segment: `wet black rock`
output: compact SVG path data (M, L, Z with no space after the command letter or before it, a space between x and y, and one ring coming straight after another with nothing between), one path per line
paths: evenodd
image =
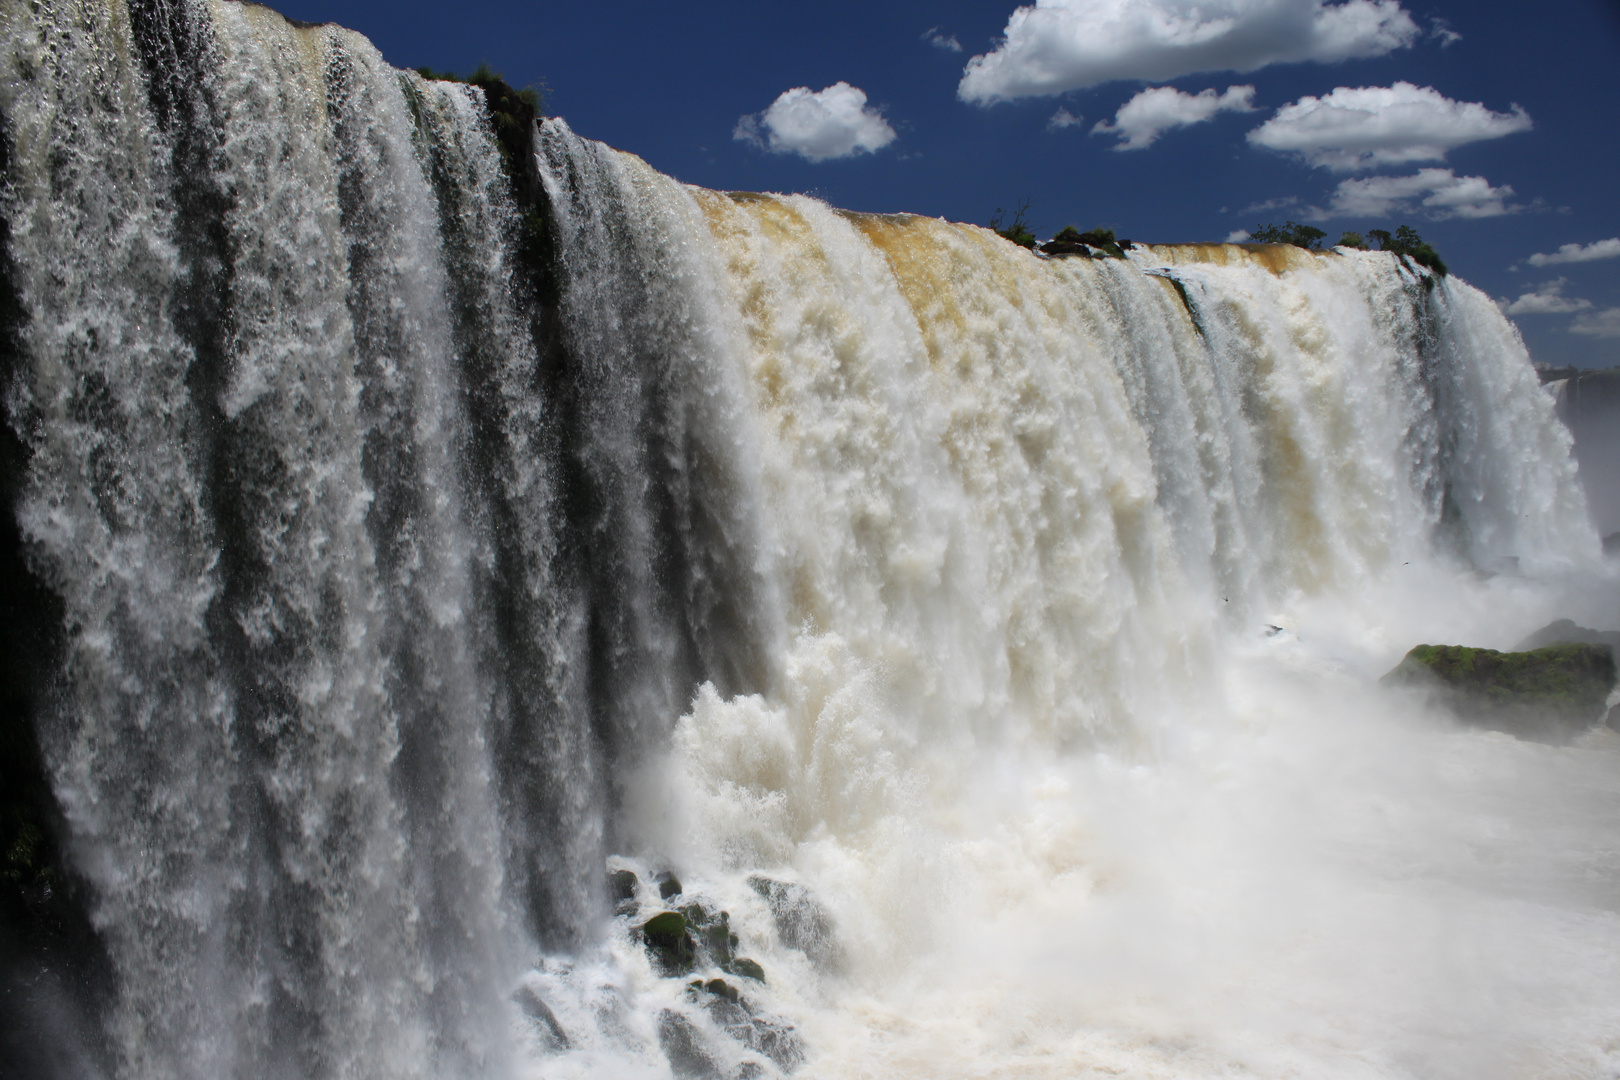
M639 882L637 875L629 869L619 869L608 874L608 895L614 906L615 914L630 914L637 908L637 897Z
M1054 256L1078 256L1092 258L1110 257L1124 258L1123 249L1130 246L1130 241L1116 241L1111 230L1094 230L1082 233L1070 226L1062 230L1039 248L1043 253Z
M733 974L760 982L765 982L765 974L761 965L751 959L745 958L737 958L726 966L726 970Z
M1602 720L1606 699L1615 683L1616 667L1612 648L1605 644L1567 643L1511 654L1462 646L1419 645L1411 650L1398 666L1380 680L1384 685L1422 690L1465 723L1539 742L1563 743Z
M531 986L523 985L513 994L513 999L530 1023L531 1028L542 1045L553 1051L567 1050L571 1045L570 1040L550 1007Z
M654 915L635 929L653 959L655 968L665 977L684 977L701 966L709 966L727 973L765 982L764 970L757 962L736 955L741 940L731 928L729 913L697 901L676 910L667 910ZM632 901L628 911L622 904L616 914L625 915L635 910Z
M714 1060L704 1049L699 1034L689 1019L674 1011L665 1009L660 1015L658 1029L660 1045L676 1077L685 1080L717 1080L724 1075Z
M658 883L660 897L666 901L680 895L682 891L682 885L679 879L671 871L665 871L658 874L656 879Z
M745 1040L751 1048L771 1059L785 1072L792 1071L804 1058L803 1043L794 1026L779 1020L757 1017L752 1021L752 1035Z
M780 1019L754 1014L743 1000L736 1001L716 996L709 1001L706 1008L714 1022L732 1038L776 1063L784 1071L791 1071L803 1060L803 1044L794 1027Z
M768 903L782 944L801 951L819 969L836 969L841 961L841 952L831 917L810 892L801 885L756 875L748 878L748 884Z
M793 1025L778 1017L763 1015L735 988L721 980L716 979L703 984L693 984L694 991L704 998L703 1007L715 1024L733 1039L774 1062L784 1072L793 1070L803 1059L804 1054L802 1041Z
M692 971L696 958L696 945L688 931L686 917L677 911L665 911L653 916L638 929L660 972L666 976L684 975Z
M736 934L731 930L729 912L711 909L701 903L693 903L680 908L697 940L713 963L725 970L733 959L739 940Z
M697 899L676 910L660 911L635 928L660 976L681 979L716 970L764 985L766 972L756 961L736 955L741 940L731 928L730 914ZM788 1072L803 1060L803 1045L793 1025L780 1018L761 1015L745 996L737 983L713 975L693 978L687 985L688 1002L703 1009L721 1033ZM670 1008L659 1016L659 1041L675 1077L736 1080L766 1075L772 1070L757 1058L726 1072L717 1062L716 1047L708 1044L718 1037L702 1022L694 1024L692 1016ZM778 891L798 948L813 941L817 925L830 934L830 924L801 887L759 879ZM662 883L668 885L673 875L660 875ZM671 895L679 895L679 882L675 882ZM629 875L630 891L634 892L634 875ZM735 1052L718 1054L721 1061Z
M764 969L753 960L738 957L735 953L741 941L731 928L729 912L712 909L700 902L683 906L680 911L687 921L688 931L695 939L706 961L725 972L761 982L765 981Z
M1040 246L1040 250L1046 254L1056 256L1072 256L1091 257L1091 250L1087 245L1054 239Z
M740 992L733 986L722 979L716 978L700 984L705 991L735 1004L740 1003Z

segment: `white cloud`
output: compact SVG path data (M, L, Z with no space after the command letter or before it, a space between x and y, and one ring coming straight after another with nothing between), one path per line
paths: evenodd
M1251 235L1246 229L1237 229L1229 233L1225 240L1226 243L1242 243L1248 241Z
M954 35L945 35L941 33L938 27L932 27L920 37L930 44L944 51L955 53L964 52L963 47Z
M1195 95L1179 91L1172 87L1151 88L1139 92L1117 111L1113 124L1103 120L1094 126L1092 134L1109 133L1118 135L1121 141L1113 148L1120 151L1146 148L1152 145L1164 131L1205 122L1222 111L1254 112L1252 101L1255 91L1254 86L1231 86L1221 96L1212 88Z
M1061 130L1081 126L1084 120L1083 116L1070 113L1066 108L1060 107L1049 120L1047 126L1048 130Z
M796 154L813 162L854 156L861 152L875 152L896 139L895 132L878 110L868 107L866 93L841 81L815 93L803 86L785 91L763 113L744 115L734 129L734 138L752 143L775 153Z
M1247 215L1294 207L1299 205L1301 200L1296 196L1288 196L1275 198L1252 204L1239 211L1240 214Z
M1593 261L1620 257L1620 238L1613 238L1584 245L1573 243L1562 245L1555 254L1533 254L1527 261L1534 266Z
M1029 96L1051 95L1117 80L1165 81L1200 72L1253 71L1271 64L1308 61L1325 62L1380 56L1412 44L1422 33L1397 0L1037 0L1036 5L1018 7L1010 18L1002 44L992 52L970 59L958 88L960 99L983 104Z
M1589 309L1592 305L1589 300L1565 297L1563 293L1568 279L1560 278L1542 285L1538 290L1521 294L1517 299L1509 302L1504 299L1498 302L1504 312L1509 315L1544 314L1568 314Z
M1620 306L1578 316L1570 326L1570 332L1589 336L1607 338L1620 338Z
M1264 124L1248 134L1250 143L1278 151L1298 154L1312 164L1342 171L1386 164L1443 160L1449 150L1468 143L1505 136L1531 128L1532 120L1517 104L1507 113L1495 113L1482 104L1453 101L1433 89L1399 81L1390 87L1340 87L1320 98L1308 96L1282 108Z
M1506 200L1515 193L1511 186L1492 187L1484 177L1456 176L1451 169L1427 168L1405 177L1373 177L1340 182L1328 210L1316 212L1317 219L1353 216L1380 218L1400 213L1419 214L1435 220L1454 218L1488 218L1518 212L1520 207L1507 205Z

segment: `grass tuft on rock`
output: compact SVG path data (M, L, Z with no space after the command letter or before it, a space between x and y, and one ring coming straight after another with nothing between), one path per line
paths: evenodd
M1384 685L1425 690L1463 722L1537 741L1564 742L1600 720L1617 675L1612 647L1585 643L1562 643L1524 652L1503 653L1495 650L1451 645L1417 645L1381 681Z

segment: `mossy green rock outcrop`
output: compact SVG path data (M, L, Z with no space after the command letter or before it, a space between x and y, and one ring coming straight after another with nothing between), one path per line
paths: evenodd
M680 909L658 912L636 928L660 973L667 977L684 976L705 962L725 972L762 982L766 979L762 968L756 961L735 955L741 940L731 929L729 912L712 909L701 903L692 903Z
M1612 648L1606 644L1562 643L1523 652L1505 652L1464 646L1418 645L1381 681L1384 685L1428 691L1463 722L1541 742L1564 742L1602 720L1606 700L1616 681L1616 666Z
M688 931L686 916L679 912L666 910L655 915L642 925L639 929L658 968L666 976L682 975L691 971L696 958L695 945Z
M737 955L741 938L732 930L730 913L700 898L675 909L653 912L630 931L644 944L655 972L664 979L688 979L680 1005L661 1010L658 1023L658 1042L676 1077L757 1077L767 1075L759 1061L743 1061L740 1069L729 1069L721 1063L736 1056L738 1046L770 1060L782 1074L792 1072L804 1059L803 1041L792 1023L765 1010L759 995L764 991L765 971L757 961ZM532 994L515 999L529 1018L536 1037L554 1049L566 1049L572 1044L547 1005ZM633 871L621 868L608 873L609 895L617 901L616 915L628 919L641 910L636 900L643 884ZM680 880L668 870L655 876L661 900L667 902L685 893ZM721 1049L726 1040L716 1035L728 1037L734 1045L728 1050Z

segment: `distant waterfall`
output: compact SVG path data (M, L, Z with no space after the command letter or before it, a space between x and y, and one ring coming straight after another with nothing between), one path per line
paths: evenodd
M1561 428L1512 327L1479 291L1380 254L1209 245L1131 248L1126 259L1042 258L971 225L840 212L810 198L691 189L546 119L533 133L533 161L504 161L479 90L390 69L360 36L230 0L2 0L6 277L16 301L6 402L18 453L16 513L28 572L51 593L52 664L33 673L34 728L110 983L77 1068L130 1078L769 1075L830 1057L837 983L927 952L937 896L893 924L876 913L952 874L938 846L985 770L1108 752L1151 763L1219 710L1227 644L1296 600L1351 603L1417 565L1425 582L1502 568L1555 577L1598 565L1598 548ZM742 1020L656 973L604 884L608 866L636 870L646 911L654 871L675 868L766 965ZM1058 855L1025 853L1007 876L1070 873ZM48 997L16 992L10 1023L42 1025Z

